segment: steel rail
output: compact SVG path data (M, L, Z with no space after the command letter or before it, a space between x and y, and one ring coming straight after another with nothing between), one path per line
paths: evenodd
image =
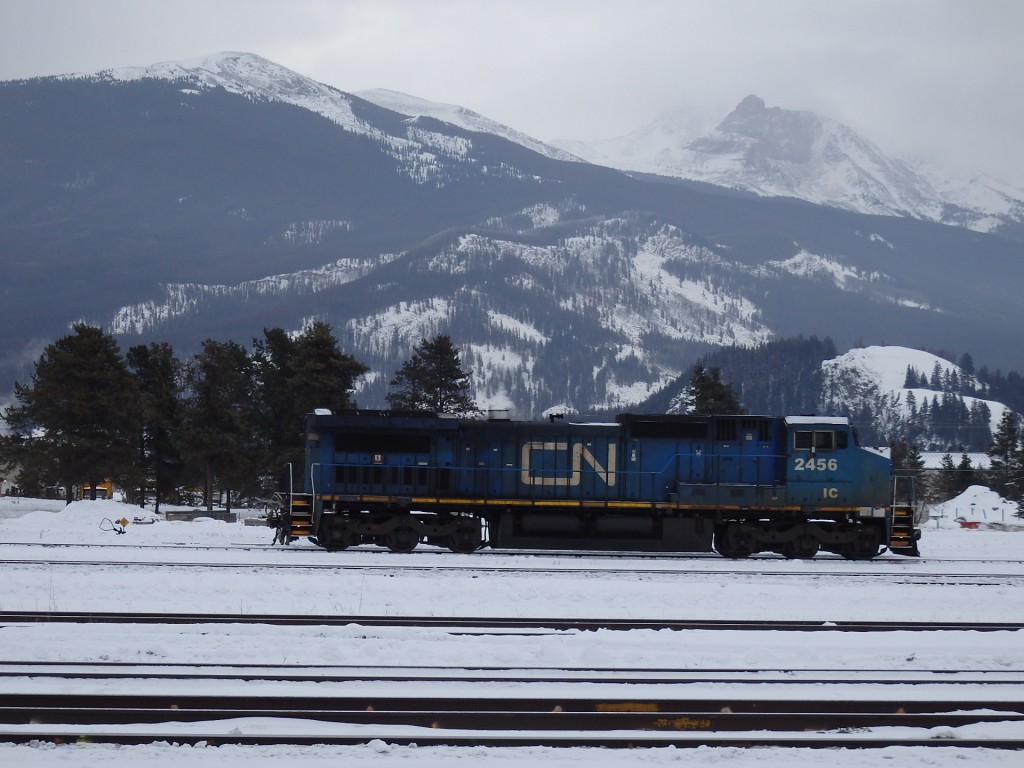
M2 722L66 722L58 718L70 712L85 719L76 722L117 723L209 720L214 717L298 716L331 721L413 725L444 727L496 728L501 727L594 729L599 728L741 730L756 727L787 728L787 723L799 719L800 727L841 728L896 724L921 727L984 722L1024 722L1024 698L976 700L959 698L919 700L897 697L889 699L829 699L823 698L767 700L732 696L641 699L586 698L569 696L525 697L481 696L291 695L153 694L65 693L7 693L0 707ZM766 718L773 721L769 726L756 723L751 718ZM699 724L680 722L678 718L699 719ZM861 725L850 725L858 717Z
M476 683L484 682L517 683L671 685L685 684L810 685L826 687L834 685L953 686L1024 686L1024 671L991 670L795 669L748 669L726 668L672 669L510 667L475 667L390 665L386 667L346 664L306 664L302 665L168 662L12 661L0 660L0 679L21 678L119 681L137 679L191 681L196 680L282 682L387 682Z
M8 558L0 560L0 565L62 567L159 569L164 568L187 569L245 570L260 569L268 572L278 570L377 571L391 573L398 571L423 571L453 573L572 575L581 574L667 576L690 577L695 576L769 578L805 578L809 575L834 575L831 571L812 572L807 570L791 571L727 569L671 570L665 568L619 567L602 568L531 566L492 566L462 563L458 564L359 564L330 562L298 563L216 562L74 560ZM894 585L916 585L1003 586L1024 581L1024 573L987 574L864 572L843 571L840 575L846 580L859 579L883 580Z
M58 744L97 743L130 746L164 742L200 746L356 746L380 741L395 746L493 747L498 748L533 747L631 749L721 747L751 748L850 749L882 749L891 747L972 750L1024 750L1024 738L1002 737L940 737L928 734L899 736L868 733L780 733L767 731L730 733L720 732L678 732L670 734L635 731L625 733L583 732L524 732L458 731L447 733L434 729L419 729L413 734L363 727L356 733L334 735L318 731L313 735L287 730L276 733L248 734L216 728L206 730L152 729L127 733L69 726L64 728L0 728L0 741L17 744L36 744L42 742Z
M895 631L1018 631L1024 628L1023 622L932 622L776 620L696 619L536 618L398 616L270 614L209 614L43 611L0 611L0 625L35 623L231 624L258 624L300 626L341 626L348 625L431 628L462 631L513 630L591 631L601 629L624 630L644 629L665 630L817 631L864 632Z

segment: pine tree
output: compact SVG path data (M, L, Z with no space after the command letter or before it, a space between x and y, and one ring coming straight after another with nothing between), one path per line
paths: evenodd
M264 340L254 340L253 363L259 392L258 396L260 433L266 446L269 476L276 476L288 463L294 467L302 464L304 418L316 408L323 407L335 410L353 407L351 396L357 378L368 371L368 367L341 351L329 324L316 320L303 333L293 338L280 328L264 330Z
M955 491L957 495L964 492L968 488L975 483L975 473L970 458L965 451L961 455L957 470Z
M689 412L696 414L726 414L742 414L746 412L740 403L738 396L731 386L721 380L721 370L715 366L708 372L702 364L696 364L691 378L689 400L691 405Z
M140 398L141 418L139 448L142 490L140 504L144 503L146 482L151 479L156 487L155 511L159 512L160 501L168 497L177 485L181 468L181 460L177 443L177 436L181 415L180 391L183 366L170 345L164 342L130 347L126 356L128 364L134 375Z
M256 491L260 467L265 464L256 435L255 403L251 361L245 349L234 342L219 342L209 338L185 368L186 395L181 436L182 451L192 462L193 476L204 489L206 509L212 511L214 489L228 490L229 504L231 490L247 492Z
M390 384L392 390L387 397L389 406L396 410L426 411L466 416L481 412L468 393L471 385L469 374L462 370L459 353L447 335L439 335L429 340L424 339L414 348L412 357L404 363Z
M964 373L966 376L970 377L974 375L975 371L974 362L972 356L968 353L964 352L961 356L958 363L959 367Z
M1024 499L1024 451L1022 451L1020 423L1018 415L1007 408L1000 420L993 438L993 442L988 452L990 462L989 473L989 485L1007 499L1018 501Z
M26 485L41 483L63 486L68 503L72 502L74 485L91 484L94 499L98 484L109 478L122 481L131 476L135 460L135 438L139 421L138 394L115 339L101 329L76 323L72 333L48 345L35 365L30 386L15 382L15 399L20 404L7 409L3 416L12 433L3 457L5 464L18 464L27 479Z
M341 351L329 324L316 320L296 340L294 360L292 364L293 375L289 382L289 388L298 408L303 415L318 407L341 409L354 407L350 396L357 378L370 370L367 366Z
M957 469L951 454L947 453L942 456L940 471L937 480L934 485L936 496L941 502L952 498L959 494L958 487Z
M924 468L924 463L920 446L914 442L905 439L891 445L890 456L893 475L903 477L912 477L916 497L922 499L930 499L931 492Z
M257 432L264 444L270 477L278 477L277 488L266 490L287 489L285 465L299 466L302 460L303 411L296 404L291 387L296 344L295 340L282 328L264 329L263 339L254 339L251 357L255 382L258 392L256 412Z

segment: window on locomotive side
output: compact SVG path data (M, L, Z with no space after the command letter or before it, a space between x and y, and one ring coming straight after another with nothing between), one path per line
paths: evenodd
M846 448L848 444L848 434L844 432L822 431L795 431L794 436L794 449L806 451L810 450L821 451L829 451Z

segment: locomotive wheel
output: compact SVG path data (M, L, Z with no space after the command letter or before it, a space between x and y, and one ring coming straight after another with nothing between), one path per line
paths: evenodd
M778 553L789 559L811 559L816 555L819 549L818 541L813 536L807 535L801 535L780 547Z
M393 552L400 553L410 552L414 550L419 542L419 533L410 527L399 527L387 534L385 538L385 544L388 549Z
M479 529L475 528L459 528L449 537L446 545L452 551L458 553L467 554L477 551L482 545L482 541Z
M878 530L874 528L862 527L856 534L854 540L838 549L837 553L846 559L853 560L870 560L879 554L879 547L881 542Z
M724 557L732 559L743 559L749 557L754 551L753 544L748 536L742 532L739 523L731 523L715 528L714 547L717 552Z
M330 551L340 551L360 543L360 538L357 534L339 527L328 527L318 537L318 543L326 549Z

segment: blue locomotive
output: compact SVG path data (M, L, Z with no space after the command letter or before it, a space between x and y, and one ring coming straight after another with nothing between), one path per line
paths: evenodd
M520 422L503 419L456 419L434 414L379 411L316 412L307 418L305 471L281 511L270 519L282 542L305 536L329 551L369 543L404 553L425 542L468 553L484 546L519 549L582 549L711 552L735 559L766 551L792 558L810 558L823 549L850 559L869 559L886 550L916 556L919 533L913 526L913 500L896 497L888 458L857 445L853 429L845 418L620 414L614 422Z

